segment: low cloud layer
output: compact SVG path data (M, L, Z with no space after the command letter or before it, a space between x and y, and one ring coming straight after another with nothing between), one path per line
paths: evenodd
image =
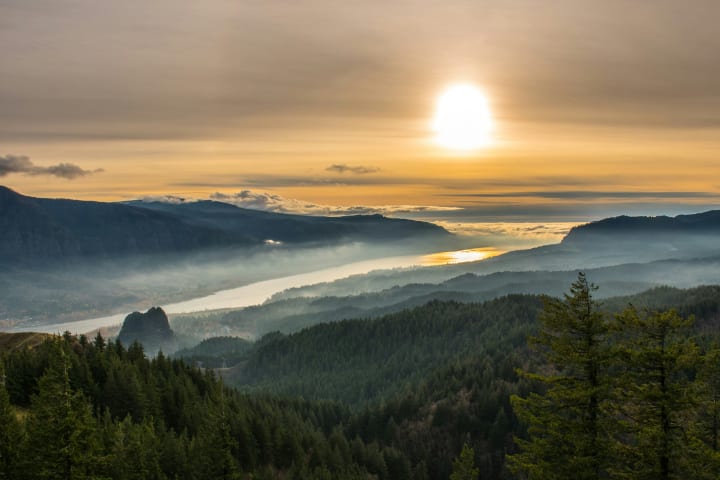
M247 190L243 190L236 193L228 194L217 192L211 195L212 199L245 208L282 213L333 216L374 214L393 215L426 212L439 212L457 210L453 207L406 205L364 206L360 205L348 206L337 206L318 204L301 200L286 198L276 194Z
M574 226L582 224L578 222L547 222L543 223L531 222L468 222L434 221L439 225L451 232L460 235L474 237L490 245L510 249L532 247L560 242Z
M448 194L445 196L459 197L482 198L536 198L570 200L577 200L624 199L647 198L670 199L719 198L720 194L713 192L685 191L605 191L583 190L573 190L569 191L561 190L559 191L518 191L502 192L480 193L456 193Z
M332 164L325 169L326 171L333 172L341 174L347 173L360 174L367 174L379 172L379 168L368 166L353 166L345 164Z
M0 156L0 178L12 174L23 174L32 176L47 175L70 180L101 172L104 171L102 169L86 170L72 163L62 163L55 165L45 167L36 165L26 156L10 155Z
M447 229L456 233L475 236L503 236L542 239L562 239L572 228L582 223L577 222L554 222L540 223L518 222L445 222L439 221L435 223L440 224Z

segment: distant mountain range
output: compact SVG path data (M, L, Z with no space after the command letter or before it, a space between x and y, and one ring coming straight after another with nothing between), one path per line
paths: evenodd
M573 228L563 240L564 244L573 244L590 240L603 240L609 237L617 238L622 237L637 239L643 239L650 234L658 241L668 241L677 236L682 236L702 234L720 234L720 209L706 212L672 217L664 216L649 217L645 216L634 217L626 216L618 216L593 222Z
M450 237L449 232L431 223L387 218L380 215L329 217L290 215L244 209L221 202L204 201L175 204L139 201L115 203L27 197L0 185L0 264L28 264L83 259L123 257L127 255L188 252L209 249L247 247L269 244L336 243L342 241L384 242L420 237Z

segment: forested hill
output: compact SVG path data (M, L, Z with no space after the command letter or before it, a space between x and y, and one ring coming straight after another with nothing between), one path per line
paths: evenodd
M223 373L228 383L250 391L259 391L306 398L340 401L357 406L391 396L427 377L430 372L456 361L479 355L486 356L496 365L502 365L504 356L518 347L524 347L528 336L535 332L538 317L543 307L543 297L531 295L511 295L479 303L466 303L433 301L421 306L373 319L348 320L319 324L289 335L275 332L267 335L250 347L245 340L237 339L239 349L224 358L231 368ZM602 308L609 315L619 314L629 305L642 309L654 310L677 309L682 316L695 316L697 326L705 330L720 330L720 286L702 286L689 289L658 287L633 295L601 299ZM192 357L192 349L184 354ZM207 348L201 350L207 356Z
M433 301L423 306L372 320L351 320L317 325L292 335L272 334L265 336L243 361L224 375L229 384L249 389L314 399L333 399L356 405L391 396L417 383L438 367L475 355L480 354L500 363L507 352L525 343L526 337L532 330L542 306L541 297L514 295L478 304Z
M246 235L254 241L263 241L269 239L286 243L318 242L323 243L333 240L390 241L428 236L446 237L450 235L446 230L432 223L404 219L388 218L378 214L331 217L279 213L241 208L230 204L216 201L201 201L181 203L169 203L146 201L132 201L125 204L149 210L165 213L181 219L187 224Z
M446 238L452 236L441 227L425 222L388 218L378 215L362 215L342 217L323 217L281 214L244 209L221 202L205 201L176 204L140 201L125 203L113 203L28 197L0 185L0 264L34 264L72 259L112 258L127 255L192 252L218 248L261 246L268 240L290 244L305 244L314 242L322 245L343 241L379 242L425 238Z
M482 303L431 302L423 306L373 320L351 320L318 325L291 335L269 334L249 350L226 358L228 365L234 359L239 365L224 372L228 381L247 391L271 393L285 397L303 396L308 399L341 400L354 407L355 413L347 429L349 436L359 435L367 441L380 438L384 444L402 450L413 464L425 462L430 479L446 480L451 469L451 461L467 439L471 439L482 478L512 478L504 468L505 454L514 450L511 437L524 432L510 405L511 394L526 395L534 386L516 374L517 367L528 368L539 361L536 353L528 348L527 338L536 332L543 301L537 296L513 295ZM637 295L604 299L601 306L610 318L632 304L641 309L677 308L684 316L696 316L695 335L716 337L720 324L720 286L705 286L686 290L664 287L653 289Z
M147 360L137 343L127 349L116 343L106 344L100 336L93 342L67 335L50 339L36 348L17 350L4 355L5 370L0 388L0 477L16 480L102 478L122 480L131 479L305 479L309 480L364 479L400 480L414 478L407 456L395 449L347 436L341 426L349 421L347 411L336 404L281 400L265 396L248 397L225 388L210 371L203 372L161 355L152 360Z
M562 242L568 244L577 244L585 241L611 238L619 238L626 237L641 242L647 237L654 237L658 240L673 240L679 237L710 235L715 236L720 235L720 209L706 212L672 217L664 216L656 216L652 217L642 216L634 217L626 215L608 218L575 227L570 231Z

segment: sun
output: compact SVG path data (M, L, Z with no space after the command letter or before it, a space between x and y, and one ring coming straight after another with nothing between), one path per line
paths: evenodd
M457 150L473 150L487 146L490 142L490 136L492 129L492 118L487 99L483 92L475 86L470 84L456 84L445 89L438 98L434 117L431 126L436 135L435 140L438 144L444 147Z

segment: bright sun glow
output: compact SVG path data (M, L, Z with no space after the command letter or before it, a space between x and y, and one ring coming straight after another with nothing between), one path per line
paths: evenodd
M423 256L422 259L422 264L426 266L431 266L455 264L479 261L499 255L506 252L492 247L477 248L455 251L441 252Z
M448 88L438 97L435 115L432 122L432 129L436 134L435 140L439 144L448 148L460 150L470 150L487 146L490 142L490 135L492 128L492 118L486 97L481 90L471 84L458 84Z

